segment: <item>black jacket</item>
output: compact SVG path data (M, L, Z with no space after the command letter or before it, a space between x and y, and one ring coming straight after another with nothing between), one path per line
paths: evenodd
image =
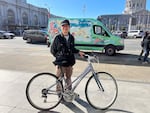
M150 50L150 35L149 35L144 39L143 44L143 48L147 50Z
M66 66L73 66L75 64L75 60L74 53L78 53L79 51L79 50L75 48L74 39L74 38L69 32L69 38L67 42L66 38L62 35L64 34L60 34L55 37L52 43L51 48L50 50L53 55L56 59L54 62L55 65Z

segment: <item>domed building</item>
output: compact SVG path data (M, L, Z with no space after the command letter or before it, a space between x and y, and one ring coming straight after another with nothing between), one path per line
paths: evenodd
M97 18L104 23L109 29L113 31L120 30L131 30L135 29L142 30L150 30L150 10L149 12L146 8L146 5L147 1L145 0L126 0L125 8L123 12L123 14L118 14L102 15Z
M131 14L144 10L146 10L146 0L126 0L126 6L124 12L124 14Z

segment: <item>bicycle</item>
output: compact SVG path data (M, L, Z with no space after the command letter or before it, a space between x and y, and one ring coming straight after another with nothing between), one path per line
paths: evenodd
M91 61L97 58L95 56L91 56L86 54L85 56L88 62L88 66L85 69L71 84L67 85L66 84L65 78L63 73L62 72L62 76L58 78L58 77L53 74L49 73L40 73L31 78L31 79L28 83L26 89L26 95L27 99L32 106L37 109L42 110L49 110L55 108L62 100L63 99L67 102L72 102L76 97L77 96L75 92L74 94L74 91L79 84L85 76L91 72L92 72L92 76L90 76L86 84L85 91L85 95L87 100L90 105L96 109L104 110L107 109L112 106L116 99L118 94L118 88L117 83L114 77L110 74L106 72L95 72L94 68ZM73 90L68 90L69 86L74 85L72 89ZM56 88L58 86L58 84L61 89L60 91L57 91Z

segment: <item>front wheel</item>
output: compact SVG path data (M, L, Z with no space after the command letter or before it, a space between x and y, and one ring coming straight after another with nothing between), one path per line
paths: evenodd
M96 75L91 76L88 81L86 85L85 94L86 94L86 98L90 105L95 108L98 109L103 110L107 109L112 106L112 105L115 101L117 97L118 93L118 87L116 81L112 75L108 73L104 72L100 72L96 73Z
M26 89L26 96L29 103L35 108L41 110L47 110L52 109L57 106L60 102L62 97L62 95L60 95L60 91L56 91L57 86L61 87L60 88L60 89L64 89L63 88L61 83L56 76L50 73L42 73L35 75L28 83ZM58 97L59 95L59 99Z
M111 56L115 55L116 52L116 48L113 46L107 46L105 49L105 54L109 56Z

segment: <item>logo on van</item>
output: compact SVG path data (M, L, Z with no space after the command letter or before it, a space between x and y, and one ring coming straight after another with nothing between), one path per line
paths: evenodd
M97 38L94 40L94 44L100 44L104 43L104 40L100 39L101 38Z

